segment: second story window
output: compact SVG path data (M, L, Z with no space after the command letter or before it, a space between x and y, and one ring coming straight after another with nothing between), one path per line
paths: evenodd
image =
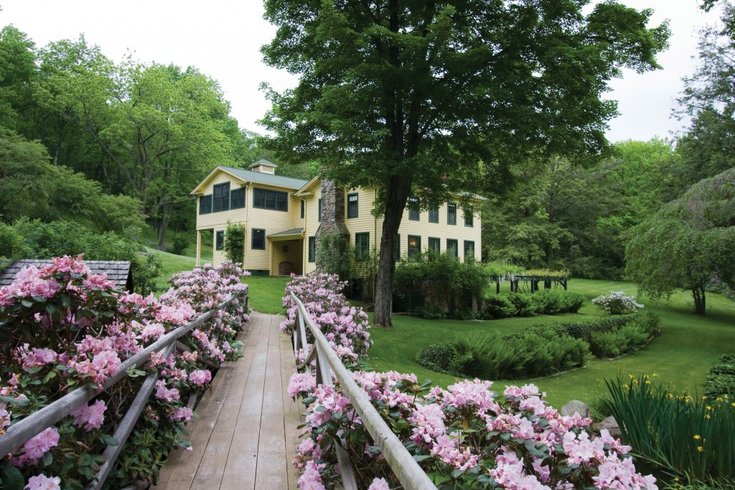
M231 191L230 196L230 209L240 209L245 207L245 198L246 188L240 188Z
M300 207L300 218L303 219L305 215L305 201L301 200Z
M409 208L408 217L409 220L420 221L420 211L418 201L418 199L414 197L409 197L408 200L408 210Z
M321 222L322 220L322 198L318 199L318 207L317 212L318 210L317 217L317 221Z
M431 223L438 223L439 221L439 211L438 206L434 206L428 209L428 221Z
M288 193L286 192L265 189L257 188L253 188L253 207L261 209L284 211L288 211Z
M199 201L199 214L208 214L212 213L212 194L200 196Z
M457 207L456 203L450 203L452 202L448 203L447 204L447 224L450 225L456 225L457 215Z
M472 210L468 208L464 208L464 223L466 227L473 227L474 221L473 219L474 217Z
M228 182L226 183L218 184L213 186L213 212L226 211L230 209L230 183Z
M359 198L358 193L351 193L347 195L347 218L358 218L358 202Z

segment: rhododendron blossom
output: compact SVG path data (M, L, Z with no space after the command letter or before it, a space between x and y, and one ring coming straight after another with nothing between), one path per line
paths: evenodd
M189 375L189 381L197 386L202 386L205 384L210 382L212 378L210 370L204 370L203 369L192 371Z
M74 417L74 425L88 431L98 429L103 425L104 419L104 414L107 408L106 403L102 400L96 400L92 405L82 405L70 414Z
M59 439L59 434L56 428L49 427L24 443L23 448L23 453L14 462L19 466L23 466L29 464L34 464L40 460L50 449L58 445Z
M29 478L28 482L24 488L26 490L60 490L61 479L58 477L48 477L43 474L38 474L40 475L33 476Z

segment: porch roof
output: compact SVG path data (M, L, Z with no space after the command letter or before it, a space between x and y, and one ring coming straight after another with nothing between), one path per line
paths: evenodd
M302 227L285 230L267 235L268 239L279 241L277 240L299 239L303 238L304 228Z

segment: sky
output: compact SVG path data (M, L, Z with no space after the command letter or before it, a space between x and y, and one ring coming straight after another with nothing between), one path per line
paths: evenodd
M296 78L287 73L268 67L263 63L259 48L273 37L276 28L263 19L263 0L210 0L206 3L200 0L0 0L0 26L11 24L27 34L39 48L52 41L78 38L82 33L89 44L97 44L106 56L119 63L129 52L139 62L193 66L219 82L241 128L261 133L266 131L256 123L271 106L258 86L264 81L279 91L296 85ZM697 32L703 25L717 21L716 13L705 14L698 9L699 0L622 0L625 4L639 9L652 7L654 26L669 18L672 35L669 49L658 57L663 70L641 74L626 70L622 79L613 80L606 98L618 100L620 116L610 121L607 137L612 141L649 139L654 137L671 138L687 124L672 118L671 113L682 87L682 77L692 74L696 66Z

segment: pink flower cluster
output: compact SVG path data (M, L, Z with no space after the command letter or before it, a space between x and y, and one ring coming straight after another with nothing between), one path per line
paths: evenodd
M169 332L208 310L218 311L213 319L201 324L195 334L179 339L192 350L177 351L169 356L155 352L145 369L158 372L160 378L143 416L153 422L163 440L176 440L193 413L183 404L190 394L203 390L213 379L205 364L215 364L239 357L239 345L235 337L248 319L246 303L242 299L248 288L240 279L248 274L236 267L226 264L217 268L209 266L174 277L174 286L159 300L154 297L116 291L105 277L92 275L80 257L55 258L48 267L24 269L10 286L0 289L0 322L7 331L0 341L0 363L11 378L0 385L0 395L20 401L26 396L17 391L21 385L35 404L0 402L0 436L15 419L21 419L43 402L49 403L82 384L93 383L100 389L110 377L118 373L123 362ZM105 415L110 400L120 403L131 401L138 389L133 377L131 382L115 384L88 405L83 405L72 412L72 425L78 429L60 433L54 428L47 429L25 443L21 450L4 457L30 475L46 454L58 445L65 458L55 458L44 466L45 473L31 477L26 488L59 488L61 484L59 477L47 476L49 471L60 470L63 461L85 451L91 441L100 441L98 432L111 433L119 421ZM86 480L64 481L64 486L85 486ZM229 300L224 309L219 306Z
M104 414L107 408L106 403L102 400L96 400L92 405L83 405L79 407L71 414L74 419L74 425L88 431L95 430L101 428L104 422Z
M297 307L290 294L292 292L301 300L316 326L320 329L343 362L348 365L356 365L361 358L365 357L371 344L368 319L367 315L362 308L351 306L341 291L346 287L346 283L340 282L337 276L320 273L314 273L303 276L293 276L286 288L286 294L282 300L288 317L280 326L281 331L292 334L296 326ZM311 334L307 331L307 337L311 343ZM305 356L307 352L302 352L301 357Z
M492 382L479 380L458 382L445 389L435 387L421 397L415 376L396 373L358 373L353 374L355 380L366 392L374 405L415 456L419 456L426 471L441 473L460 487L479 485L477 478L481 475L503 488L518 489L589 488L656 488L655 477L638 474L631 458L624 456L631 450L604 430L598 437L586 430L591 421L578 416L563 416L545 402L535 386L508 387L500 398L491 390ZM296 375L292 381L294 391L309 399L306 415L307 439L299 448L294 464L303 471L302 480L310 485L320 484L329 489L338 481L334 443L329 434L350 433L347 442L369 436L349 402L337 388L318 385L309 393L300 388L309 386L302 375ZM393 478L389 469L375 451L356 446L346 448L362 459L366 474L358 475L366 486L376 478ZM318 481L313 476L313 468L321 468Z
M24 490L60 490L61 479L58 477L48 477L44 474L40 474L35 476L30 477L27 484L24 488Z

